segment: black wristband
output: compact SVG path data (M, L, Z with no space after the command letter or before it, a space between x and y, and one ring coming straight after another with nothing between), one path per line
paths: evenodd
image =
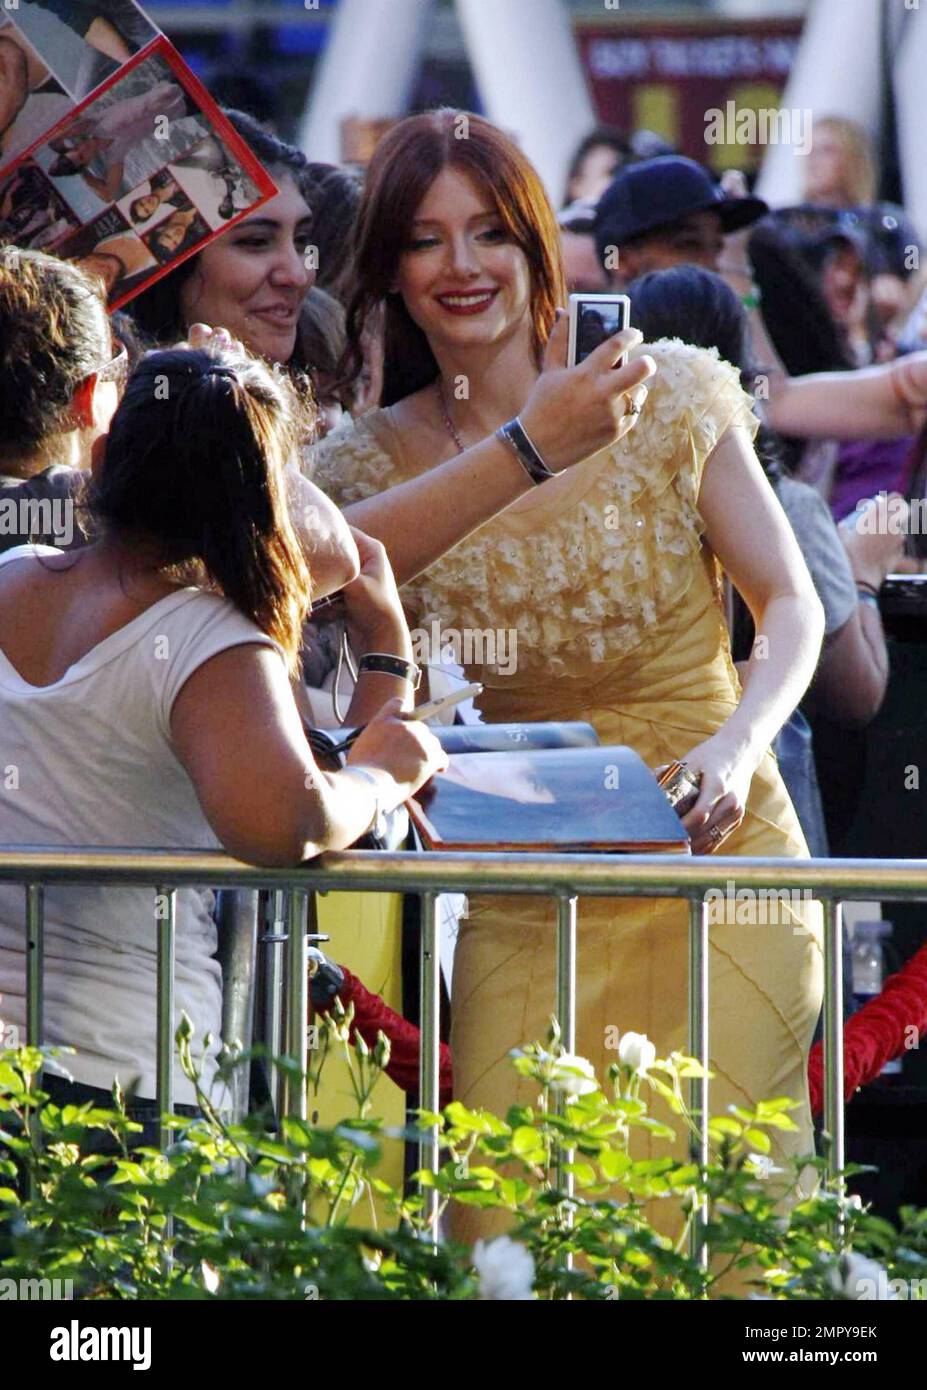
M533 482L537 485L559 475L548 467L527 434L518 416L499 428L495 435L510 447Z
M414 690L418 690L421 680L422 670L414 663L390 654L377 652L364 654L358 664L358 677L365 672L384 674L407 680L411 683Z

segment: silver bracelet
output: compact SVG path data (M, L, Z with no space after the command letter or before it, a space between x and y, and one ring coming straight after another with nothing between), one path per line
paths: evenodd
M519 418L516 417L496 430L496 436L510 447L533 482L538 485L560 475L546 464L525 430Z

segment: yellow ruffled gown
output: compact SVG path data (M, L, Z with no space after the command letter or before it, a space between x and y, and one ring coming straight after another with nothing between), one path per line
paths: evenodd
M582 719L594 725L603 744L628 744L652 767L679 757L720 728L741 695L723 619L716 561L704 545L697 503L704 462L729 426L756 432L756 420L736 371L714 353L665 340L648 348L659 368L637 426L624 441L542 487L479 529L402 592L413 625L509 633L517 636L517 669L507 676L484 666L466 671L486 687L479 706L487 722ZM821 909L811 903L783 909L779 925L722 923L710 929L710 1111L785 1095L799 1102L796 1133L773 1131L773 1161L809 1154L814 1147L806 1078L807 1056L822 997ZM544 1037L555 1002L553 903L515 896L472 898L455 953L451 1037L456 1095L464 1104L503 1113L516 1099L532 1103L533 1088L516 1077L506 1056L513 1046ZM661 1056L686 1047L688 910L684 902L592 899L579 903L577 1051L593 1061L601 1078L616 1055L605 1047L615 1028L648 1034ZM380 410L326 440L317 457L314 479L343 506L412 477L390 411ZM803 857L809 852L771 751L753 779L743 824L724 842L725 855ZM468 1239L495 1229L492 1216L465 1208L455 1233ZM666 1141L656 1140L653 1154L667 1153Z

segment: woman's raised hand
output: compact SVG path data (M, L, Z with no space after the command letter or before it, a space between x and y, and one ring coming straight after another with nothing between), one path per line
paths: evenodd
M243 344L222 327L214 328L198 321L189 327L187 338L173 346L180 348L189 348L195 350L230 351L237 353L247 354Z
M547 346L543 369L519 417L548 468L556 472L582 461L621 439L633 426L648 394L644 383L657 371L652 358L645 354L624 366L616 367L623 354L643 341L641 332L629 328L609 338L576 367L565 367L568 343L568 319L564 313L555 325Z

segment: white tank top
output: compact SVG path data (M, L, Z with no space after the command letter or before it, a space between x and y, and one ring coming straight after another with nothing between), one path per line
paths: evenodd
M284 651L225 599L194 587L167 595L88 651L53 685L38 688L25 681L0 649L0 844L41 846L220 848L199 806L194 786L170 745L170 717L174 700L190 675L213 655L240 644L257 643ZM60 1060L76 1081L109 1090L116 1075L124 1088L134 1084L140 1098L156 1094L156 944L153 890L116 887L49 887L45 891L45 1041L78 1049ZM194 1054L201 1056L207 1089L213 1077L221 1023L221 978L211 892L182 887L176 892L176 1024L183 1009L195 1024ZM25 1042L25 893L19 884L0 884L0 1019L19 1028ZM0 557L0 566L33 555L59 555L51 546L17 546ZM193 1103L194 1089L176 1066L175 1101ZM207 1031L216 1039L205 1057L200 1046Z

